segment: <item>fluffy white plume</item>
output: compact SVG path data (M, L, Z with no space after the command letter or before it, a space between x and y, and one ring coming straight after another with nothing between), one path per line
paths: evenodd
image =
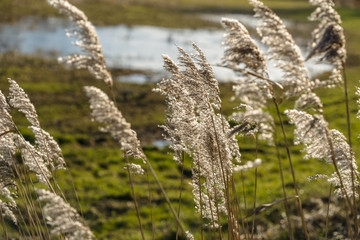
M251 169L259 167L262 163L262 160L260 159L256 159L253 161L247 161L245 165L240 165L235 167L234 170L234 171L238 172L236 171L247 171Z
M131 126L122 115L115 105L108 97L104 92L97 88L92 86L85 86L84 89L88 97L89 97L91 113L94 120L104 125L100 129L101 131L109 133L115 141L116 140L120 145L122 150L127 153L130 157L141 159L145 159L145 156L143 152L135 131L131 129Z
M268 59L277 60L277 65L284 73L282 77L283 78L278 80L285 85L284 86L287 90L284 95L288 97L296 96L312 87L308 77L308 73L304 65L304 61L299 48L287 30L282 20L270 9L261 2L257 0L249 0L250 4L254 6L255 17L260 18L260 24L257 29L263 43L269 47L267 54Z
M45 217L47 224L51 226L51 235L56 236L64 236L70 240L90 240L95 239L95 237L88 227L85 226L76 210L67 203L59 196L51 192L44 189L35 189L38 196L38 201L47 203L43 208Z
M236 139L232 135L228 135L231 131L228 123L222 115L216 113L216 110L220 108L221 102L218 94L219 92L218 84L214 77L213 72L205 57L199 48L193 44L197 54L189 56L182 48L178 48L179 52L180 67L175 64L168 56L163 56L165 69L172 73L172 77L161 81L154 90L163 94L166 98L168 108L167 111L166 125L163 127L166 133L167 140L172 142L172 147L178 155L182 152L186 152L193 158L193 177L192 182L194 198L198 211L202 210L203 217L207 219L212 220L215 226L219 216L214 212L217 207L221 213L227 213L225 205L225 186L224 179L232 174L233 165L232 160L240 162L240 155ZM179 162L178 157L175 161Z
M140 165L132 163L128 163L130 164L127 164L127 166L123 168L125 169L129 168L130 172L133 174L139 175L143 175L145 172Z
M263 55L257 46L254 40L250 37L249 33L245 27L238 21L234 19L223 18L221 21L222 25L226 31L226 33L224 36L224 42L222 43L225 49L224 54L222 58L222 65L226 66L232 69L240 71L244 69L247 69L262 76L267 75L266 70L266 63ZM240 68L242 64L245 68Z
M353 193L352 180L354 180L355 190L360 185L356 177L352 179L351 172L353 168L355 177L359 175L354 155L350 150L350 148L343 134L336 130L328 130L328 124L325 120L322 115L314 114L316 115L311 115L305 112L296 110L288 110L285 112L295 126L295 144L299 144L301 143L305 145L306 159L313 158L326 161L331 164L334 164L332 158L335 157L335 160L347 195L351 197L354 193L357 197L357 192ZM341 188L340 178L336 172L327 180L335 185L334 186L338 187L335 192L340 196L345 198L346 196ZM331 141L334 152L334 156L330 146Z
M40 124L38 120L38 116L34 107L24 90L13 80L12 79L8 79L9 83L10 83L9 94L9 103L11 107L16 109L24 114L27 119L32 125L36 127L40 127Z
M321 61L324 60L331 64L335 65L335 69L331 72L329 79L325 81L315 80L315 87L320 87L324 86L329 87L335 87L343 82L341 71L346 60L346 49L345 47L346 43L343 29L341 26L341 18L334 8L334 4L332 0L310 0L309 2L317 7L314 12L310 15L309 20L314 21L319 21L318 26L312 31L312 40L310 44L311 50L308 55L307 60L316 55L321 56Z
M344 34L343 29L340 25L341 21L340 15L338 14L334 8L334 4L332 0L310 0L309 2L313 5L317 6L316 10L310 15L309 20L314 21L319 21L319 25L317 27L312 33L313 40L311 44L312 50L309 54L308 58L309 58L316 54L323 54L323 58L334 64L341 66L346 59L345 38Z
M58 59L62 62L73 65L77 68L83 68L88 69L91 74L97 79L102 80L108 85L112 86L113 82L111 75L107 69L105 59L102 52L102 47L99 41L95 28L83 12L71 4L66 0L47 0L50 5L57 9L62 13L68 16L70 20L77 25L72 29L67 31L67 36L77 39L73 44L81 48L88 55L73 55Z
M21 156L23 160L25 165L29 168L29 170L35 173L38 180L42 183L50 186L50 182L49 179L51 179L52 175L48 167L48 162L44 159L46 159L46 155L45 155L40 151L39 151L21 136L17 135L14 135L14 141L16 145L17 149L19 149L21 153Z
M51 171L53 171L61 169L66 169L66 164L62 154L62 152L58 144L57 143L49 133L40 128L32 126L28 127L31 129L35 136L35 145L37 149L41 152L50 168Z
M13 175L13 168L17 161L14 161L16 152L20 151L23 162L30 170L35 173L39 182L50 185L49 180L52 176L50 169L53 170L60 168L64 168L64 160L62 156L60 148L50 135L39 127L40 126L35 109L24 90L14 81L9 78L10 86L9 101L10 105L6 101L5 97L0 91L0 168L0 194L2 198L0 204L4 215L10 218L17 225L17 221L13 211L17 206L14 198L16 190L16 182ZM30 127L35 134L35 147L28 142L19 134L10 114L10 106L25 114L25 116L32 125Z
M41 128L35 108L25 92L14 80L9 79L10 86L9 91L9 103L12 108L14 108L23 113L32 126L28 127L32 130L35 136L35 145L33 146L22 137L18 135L15 138L16 147L21 151L24 162L29 168L30 170L35 172L40 181L44 183L49 184L47 179L50 179L52 175L51 172L57 169L65 169L65 162L60 148L54 139L45 131Z
M255 131L259 133L259 138L263 140L267 140L271 146L273 142L274 121L271 115L263 110L266 108L267 99L272 97L273 90L268 79L268 76L265 59L255 42L250 36L247 30L239 21L231 19L223 18L222 20L222 24L226 31L224 44L225 50L222 64L236 72L242 75L234 81L233 89L235 93L235 97L248 107L244 108L244 112L235 112L231 117L231 119L239 123L241 127L245 123L256 126L253 132Z

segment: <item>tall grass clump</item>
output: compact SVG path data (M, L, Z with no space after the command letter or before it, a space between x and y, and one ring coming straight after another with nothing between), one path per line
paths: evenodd
M320 22L313 32L308 54L304 57L282 20L269 8L258 0L249 0L260 23L257 30L263 44L267 46L267 52L262 52L243 24L234 19L223 18L221 23L225 31L223 44L224 53L219 66L231 69L239 76L233 83L233 99L238 105L230 116L224 116L219 84L205 55L196 43L192 44L194 53L189 53L178 46L178 64L167 55L163 55L164 67L170 76L158 82L153 91L164 96L166 104L165 121L162 127L164 139L169 142L170 154L181 170L179 197L175 199L178 205L176 210L161 181L151 164L151 160L145 153L135 131L119 110L112 77L108 69L95 28L83 12L65 0L48 0L49 4L67 16L75 25L66 34L76 39L74 43L84 54L61 57L59 61L79 68L85 68L97 79L103 81L105 90L92 86L84 86L84 91L89 100L92 120L97 122L100 130L111 137L122 152L141 239L155 238L156 223L151 216L151 230L144 224L141 204L153 207L152 196L155 192L150 185L150 181L155 180L162 198L166 202L176 224L175 239L359 239L358 203L359 199L359 174L351 139L349 100L345 67L346 63L345 37L339 14L335 10L333 0L310 0L311 5L318 6L308 19ZM56 173L60 171L71 175L60 148L52 136L41 127L35 108L24 90L13 80L9 79L9 91L8 98L0 91L0 196L1 222L5 239L19 238L46 239L96 239L81 215L81 206L72 207L58 182ZM306 160L317 159L332 166L333 173L320 172L314 176L309 176L311 181L326 180L330 189L326 204L317 198L320 207L316 209L307 208L297 174L302 170L296 168L293 145L299 145ZM324 113L324 105L317 94L318 89L335 88L344 83L347 129L331 129ZM263 162L261 155L274 153L276 151L279 176L279 191L281 198L269 203L262 203L257 194L264 190L258 187L258 180L267 176L259 173ZM193 202L193 218L198 222L195 229L182 220L182 200L186 177L184 170L185 166L191 167L190 182ZM311 58L333 65L332 72L323 79L311 79L304 63ZM136 186L137 175L146 175L148 182L148 202L139 201ZM263 212L270 212L274 207L284 212L283 220L266 224L259 216ZM24 135L12 116L18 112L24 115L32 132L31 139ZM282 72L281 79L270 79L266 60L273 60ZM252 152L242 157L241 153L244 140L254 144ZM247 170L253 173L253 189L249 190ZM338 223L337 214L344 218ZM294 125L294 131L290 129L289 123ZM347 137L340 131L347 131Z

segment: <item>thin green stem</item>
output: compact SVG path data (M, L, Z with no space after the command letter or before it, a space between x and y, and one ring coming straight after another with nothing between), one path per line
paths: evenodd
M232 176L231 179L233 191L234 198L237 211L239 213L241 221L241 224L244 232L245 238L247 240L249 239L248 232L246 228L245 227L244 218L242 216L241 209L238 196L237 195L237 194L234 181L234 180Z
M211 117L213 127L215 135L216 145L217 143L217 148L219 159L218 158L220 165L222 174L223 182L225 190L226 198L225 196L225 201L228 214L227 213L228 221L228 234L232 234L232 230L231 233L230 233L231 223L230 215L229 194L228 187L227 174L227 169L224 169L224 161L221 152L221 147L220 143L216 126L215 121L213 117ZM209 109L213 110L210 104L210 101L208 101L208 103ZM219 225L220 230L221 230L221 226ZM220 221L220 217L219 215L219 219Z
M244 202L244 206L245 216L249 215L248 214L247 206L246 195L245 191L244 176L242 171L240 172L241 174L242 186L242 190ZM247 220L246 222L246 232L248 232L249 234L250 236L250 234L249 225Z
M172 205L163 187L158 178L156 173L152 167L148 159L146 157L143 159L149 168L159 187L174 217L177 222L178 225L186 237L187 238L186 232L180 220L177 216L176 212L172 206ZM112 85L109 87L110 89L111 94L114 104L117 104L114 91L114 86Z
M282 163L280 156L280 154L277 139L277 133L276 128L274 132L275 143L275 147L277 155L280 173L282 188L283 193L284 197L284 205L288 226L289 236L290 240L293 240L294 238L292 227L292 224L290 218L289 205L288 207L287 194L285 188L285 187Z
M325 132L330 149L331 153L331 157L333 164L335 168L336 173L339 179L340 184L340 188L342 192L343 196L345 196L346 202L347 203L350 210L353 214L357 215L356 212L351 203L351 201L348 195L342 179L341 174L337 165L336 158L336 156L332 141L331 137L330 136L329 129L327 128L326 127Z
M295 176L295 174L291 158L291 156L287 139L284 127L283 122L281 117L279 108L275 98L273 96L272 99L277 111L277 116L278 116L283 135L284 140L286 148L286 150L290 166L294 188L295 191L297 196L298 208L302 223L306 239L309 240L308 230L307 229L306 225L303 211L302 206L301 199L299 194Z
M1 223L3 227L4 235L5 239L8 240L8 235L6 225L4 219L4 217L2 207L0 207Z
M182 151L181 156L181 180L180 187L179 200L178 211L177 215L178 213L178 218L180 218L181 203L182 195L183 186L184 174L183 176L184 170L184 154ZM179 226L177 224L176 231L176 240L178 240L178 236L179 234L178 230Z
M201 229L201 239L203 240L203 233L204 229L203 228L203 220L202 203L202 192L201 179L201 175L200 162L198 162L198 184L199 188L200 204L199 202L200 208L200 213Z
M151 190L150 185L150 180L148 172L149 170L148 165L147 168L146 173L148 188L148 196L150 208L150 215L151 223L152 235L152 239L154 240L155 238L155 233L153 217L153 213L152 198Z
M141 234L143 240L145 240L145 238L143 228L141 221L140 213L139 210L135 192L132 178L129 165L129 161L127 155L125 154L126 165L127 167L128 175L130 184L133 197L133 199L136 211L139 224L139 226Z
M172 205L166 193L155 172L147 158L144 159L144 160L148 166L158 185L160 189L163 194L165 199L168 204L170 209L180 228L183 232L186 237L186 232L180 220L177 216L177 214Z
M254 203L253 208L256 209L256 205L257 189L257 176L258 178L257 170L258 170L256 166L255 171L255 181L254 198ZM255 221L256 211L253 211L253 217L252 226L251 235L251 239L253 239L255 228ZM255 155L255 159L259 158L258 157L258 135L256 132L255 136L256 148Z
M355 172L352 160L353 160L352 142L351 135L351 129L350 116L349 103L348 90L347 81L347 77L345 69L345 63L343 63L342 66L343 70L344 82L345 102L346 108L347 130L348 134L348 141L350 149L350 161L349 159L351 170L352 189L353 193L352 197L354 208L355 209L357 209L357 204L355 194ZM354 222L355 232L358 233L358 223L357 214L355 214L354 218ZM356 233L354 238L358 239L358 237Z
M325 234L325 240L327 240L328 231L329 215L330 204L331 198L332 188L332 184L330 184L330 188L328 200L327 211L326 219Z

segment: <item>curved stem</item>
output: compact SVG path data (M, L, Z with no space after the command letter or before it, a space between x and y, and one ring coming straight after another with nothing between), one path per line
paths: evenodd
M299 214L300 214L304 231L306 239L309 240L308 231L306 225L300 197L296 181L295 174L291 158L291 156L287 139L284 127L283 122L281 117L279 108L275 98L273 96L272 99L273 101L277 111L277 115L279 119L283 135L287 153L291 171L294 187L295 193L296 191L297 198Z
M1 205L0 207L1 223L3 227L4 235L5 239L8 240L8 235L6 225L4 219L3 211Z
M181 178L180 189L179 198L178 213L177 213L179 218L180 218L181 202L183 186L184 174L183 176L184 170L184 154L182 151L181 156ZM178 240L178 226L177 224L176 233L176 240Z
M354 210L350 199L348 195L342 179L341 174L338 167L336 160L336 156L332 140L330 136L329 129L327 128L326 127L325 132L330 149L331 153L331 158L333 162L333 164L335 168L336 173L339 179L341 190L343 194L345 197L347 203L350 210L354 213Z
M148 196L150 208L151 227L152 231L152 239L154 240L155 238L155 232L154 227L153 214L152 197L150 185L150 181L148 172L149 170L148 165L147 168L146 173L148 188Z
M285 187L283 171L282 163L281 161L279 149L277 139L277 133L275 128L274 135L275 141L275 145L278 161L280 172L281 181L282 185L282 189L284 197L284 206L287 219L288 223L288 227L289 235L290 240L293 240L294 238L292 227L292 222L291 224L289 209Z
M243 171L240 171L241 175L242 186L242 190L244 201L244 208L245 214L243 215L247 216L248 214L247 205L246 196L245 189L244 178ZM248 234L248 235L249 240L251 236L249 236L250 235L249 224L247 220L246 222L246 231Z
M200 208L200 213L201 229L201 239L203 240L203 218L202 201L202 194L201 179L201 175L200 162L198 162L198 184L199 188L200 202L199 206Z
M177 214L173 207L165 191L156 174L150 163L146 157L144 160L148 166L158 185L160 189L163 194L165 199L168 204L171 211L178 224L180 228L186 236L186 232L180 220L177 216Z
M258 170L256 166L255 171L255 181L254 198L254 203L253 208L256 209L256 205L257 189L257 175L258 177L257 170ZM256 211L253 211L253 219L252 224L251 239L253 239L253 237L255 229L255 219ZM258 157L258 135L256 132L255 136L256 146L256 160Z
M357 205L355 195L355 172L352 160L353 160L352 142L351 135L351 129L350 116L349 103L348 90L347 81L347 77L345 69L345 63L342 64L342 65L344 84L345 99L346 111L347 127L348 137L348 141L350 149L350 161L351 173L352 187L353 195L352 199L353 201L354 209L357 209ZM354 225L356 234L358 231L358 225L357 214L356 216L355 214L354 219L355 224ZM356 239L358 239L357 233L356 235L355 233Z
M325 240L327 240L328 230L329 215L330 203L331 196L332 190L332 183L330 186L329 196L327 208L326 222L325 231Z
M126 162L127 170L130 184L133 197L133 199L136 211L139 224L139 226L141 234L143 240L145 240L145 238L141 221L138 205L136 198L133 182L131 175L130 169L129 166L129 161L127 156L125 153L125 158Z

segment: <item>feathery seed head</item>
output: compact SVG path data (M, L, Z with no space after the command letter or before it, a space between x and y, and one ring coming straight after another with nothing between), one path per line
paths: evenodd
M193 46L197 53L192 55L187 54L182 48L178 47L179 53L180 68L168 56L163 56L165 67L172 75L170 79L165 79L158 83L155 91L159 92L165 96L168 107L166 117L166 126L162 126L166 133L166 138L172 143L170 147L175 151L175 160L180 163L181 162L180 155L184 152L188 153L193 160L193 176L192 181L194 200L198 211L202 208L203 218L210 220L218 228L216 221L218 216L214 211L217 206L220 213L228 214L225 204L225 186L224 179L226 174L231 177L233 165L232 160L240 162L240 154L237 142L234 136L229 136L230 131L230 126L223 116L214 111L220 108L219 88L210 65L207 61L202 51L193 43Z
M322 80L316 79L312 81L312 89L321 88L321 87L328 88L333 88L342 84L343 82L341 70L343 68L337 68L337 67L332 70L328 79L324 80Z
M40 151L39 151L21 136L17 135L14 135L14 140L16 147L20 150L21 154L21 156L25 165L29 168L29 170L35 173L38 180L42 183L48 185L50 184L49 179L51 179L52 175L48 167L49 163L49 162L46 161L46 156Z
M47 168L48 165L53 172L56 169L65 169L65 162L60 148L54 139L45 131L41 128L35 108L25 92L14 80L9 79L10 86L9 91L9 100L10 106L17 109L24 114L27 119L31 124L30 128L33 132L35 136L35 142L36 148L19 136L17 139L18 147L21 151L26 164L29 166L30 170L35 171L40 181L46 183L46 179L50 179L51 174Z
M255 42L250 36L247 30L239 21L232 19L223 18L221 22L226 31L225 38L223 45L225 49L224 55L222 59L222 64L227 67L229 67L235 71L236 71L240 64L244 64L251 71L258 74L263 75L267 75L266 64L263 55L257 46ZM241 68L238 70L242 70Z
M70 20L77 25L72 29L67 31L66 35L73 38L77 39L73 44L81 48L88 55L74 55L68 56L64 58L59 58L59 61L72 65L77 68L84 68L89 70L89 71L96 79L103 80L107 85L112 86L113 82L111 75L106 66L105 58L102 52L102 47L99 41L95 28L83 12L71 4L66 0L47 0L50 5L59 10L59 12L64 14L68 16Z
M328 130L328 124L323 117L323 115L313 115L297 110L286 110L285 112L295 126L296 128L294 133L295 137L294 143L299 144L301 143L305 145L305 150L306 152L305 159L313 158L326 161L331 164L333 163L333 157L334 157L339 170L346 193L345 195L341 187L340 178L336 172L327 180L335 185L337 188L334 192L339 196L345 198L346 194L351 197L353 195L358 193L353 193L351 172L353 168L355 176L359 174L357 170L356 162L354 157L354 153L352 153L344 135L338 131L333 129L329 131L329 141L327 132ZM355 189L360 185L358 181L355 177L354 182ZM329 142L330 140L332 143L335 156L333 156Z
M338 66L341 66L344 61L345 63L346 56L345 43L345 39L343 31L343 28L338 25L328 25L324 31L321 37L311 51L308 56L306 60L311 58L313 56L318 54L322 54L321 61L325 60L329 62Z
M325 60L333 64L338 68L341 69L346 60L345 38L343 29L340 25L341 21L340 15L338 14L334 8L334 4L332 0L310 0L310 4L317 6L314 12L310 15L309 20L314 21L319 21L318 27L314 29L312 33L312 38L311 47L312 49L307 58L308 59L314 55L321 54L323 58L320 60Z
M53 171L61 169L66 169L65 165L66 165L65 161L63 157L62 152L58 144L57 143L49 133L40 128L32 126L28 127L31 129L35 136L35 144L39 152L41 152L44 157L44 159L49 166L52 172Z
M314 111L321 114L323 113L323 107L322 103L320 99L315 93L311 92L307 92L303 94L296 100L294 109L301 111L309 110Z
M269 145L273 146L274 142L273 135L275 125L274 121L272 117L268 112L264 112L261 108L251 109L247 108L244 112L238 111L240 112L234 112L230 117L230 119L241 124L232 128L232 133L240 133L240 135L244 136L258 134L258 138L261 140L267 141Z
M195 240L194 236L188 231L186 231L186 238L189 240Z
M309 89L311 86L307 70L304 65L304 61L299 48L287 30L282 20L270 9L261 2L257 0L249 0L250 4L254 6L255 16L261 20L257 30L262 39L262 42L269 47L267 54L268 59L275 60L277 61L276 66L282 70L284 74L280 82L285 86L287 90L285 93L286 97L296 96Z
M36 127L40 127L40 124L38 120L38 116L36 112L35 108L28 97L28 96L25 92L14 80L8 79L9 83L10 83L9 92L9 103L11 107L18 109L18 111L24 114L26 118L32 125Z
M122 115L120 111L116 107L114 103L110 100L106 94L99 89L95 87L90 86L84 87L86 94L89 98L90 104L91 114L94 120L104 125L100 130L109 133L115 141L116 140L120 145L122 150L131 157L144 160L145 156L141 148L140 142L137 138L136 132L132 130L130 125Z
M346 196L352 197L354 194L357 199L358 195L357 190L359 185L359 180L355 177L360 175L358 171L356 162L355 155L350 148L346 138L342 133L335 129L332 129L330 132L332 140L334 147L334 151L336 156L336 160L344 187L346 192L346 195L340 187L341 185L339 177L336 172L332 174L328 181L338 188L334 190L336 194L344 199ZM355 193L353 190L353 185L354 183Z
M356 91L355 93L359 98L360 96L360 88L358 87L356 87ZM360 110L359 109L357 113L356 117L359 119L360 119ZM360 99L356 99L358 100L356 101L358 105L359 108L360 108L360 104Z
M251 169L259 167L262 163L262 160L260 159L256 159L253 161L247 161L245 165L239 165L234 168L235 173L236 172L243 171L247 171Z
M139 175L143 175L145 172L140 165L132 163L126 164L126 167L123 168L125 169L129 168L129 171L133 174Z
M50 234L54 236L64 236L70 240L91 240L96 238L88 227L84 225L80 216L74 208L73 208L67 203L59 196L51 192L44 189L35 189L38 196L38 201L46 203L43 209L46 221L52 227Z
M2 92L0 90L0 135L5 133L6 132L15 128L10 111L10 107L6 100L6 99Z
M233 89L235 92L235 98L239 98L242 103L246 105L245 112L237 112L233 114L231 118L239 123L239 126L232 129L232 135L240 131L246 131L245 135L252 134L256 132L261 132L260 138L268 140L269 144L273 143L272 133L273 129L273 121L272 116L262 110L266 105L267 99L272 97L273 93L273 88L268 80L268 76L267 72L265 59L255 42L250 36L246 28L236 20L223 18L222 25L226 29L225 40L223 44L225 47L225 52L223 58L223 65L243 74L240 78L236 80ZM241 127L246 125L246 127Z
M16 195L16 181L14 180L13 171L12 167L14 162L14 158L16 151L12 137L13 133L9 133L0 137L0 199L0 207L3 215L9 218L14 223L17 225L17 219L14 213L15 208L16 209L17 205L14 198Z

